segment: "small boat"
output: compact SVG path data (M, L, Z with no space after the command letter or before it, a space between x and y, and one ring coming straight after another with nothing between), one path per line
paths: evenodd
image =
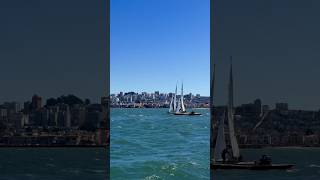
M262 157L259 161L243 162L244 161L236 162L220 162L222 161L215 162L210 164L210 168L214 170L221 169L238 169L257 170L285 170L293 168L296 165L292 164L272 164L271 159L270 157L266 155L262 155Z
M234 118L233 95L233 80L232 65L231 61L228 94L228 102L227 111L225 111L219 116L216 142L214 152L214 158L210 165L210 169L216 170L217 169L236 169L259 170L273 170L271 169L286 170L295 166L292 164L272 164L270 157L266 155L262 155L259 161L247 162L242 161L242 157L240 153L239 147L235 133L234 124ZM227 146L226 142L225 133L225 118L227 119L229 136L229 145Z
M174 115L190 115L190 113L188 112L175 112Z
M201 115L201 113L194 112L193 109L191 112L187 112L186 109L184 102L183 88L183 84L182 82L181 90L181 94L179 99L177 99L177 84L176 86L174 95L171 98L170 105L168 113L175 115L191 115L189 116L197 115Z
M181 93L180 97L178 101L178 104L176 108L176 113L175 111L174 115L188 115L188 111L187 113L184 103L183 87L183 82L181 88Z
M233 164L212 164L211 163L210 168L214 170L221 169L238 169L255 170L285 170L293 168L295 166L292 164L279 164L261 165L257 164L241 163L237 163Z

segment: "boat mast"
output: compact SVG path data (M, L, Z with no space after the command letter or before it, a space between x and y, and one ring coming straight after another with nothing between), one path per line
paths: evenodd
M234 158L238 158L240 155L239 149L237 141L235 134L234 127L234 112L233 106L234 108L233 95L233 79L232 62L232 55L230 58L230 64L229 89L228 107L228 121L229 129L230 141L232 149L233 156Z

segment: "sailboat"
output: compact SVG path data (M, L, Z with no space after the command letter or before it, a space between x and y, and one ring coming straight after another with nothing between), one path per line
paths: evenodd
M281 169L288 169L293 167L293 164L271 164L271 158L265 155L264 154L259 161L247 162L242 161L242 155L241 157L236 135L235 137L234 123L234 119L233 96L233 83L232 60L232 56L231 58L230 73L229 78L228 95L227 117L229 137L230 140L229 145L226 145L225 132L224 130L225 126L224 119L225 121L225 112L220 116L219 120L218 129L215 147L214 153L214 157L210 165L210 169L241 169L258 170Z
M181 93L180 98L179 98L177 107L175 112L174 115L202 115L199 113L197 113L193 111L191 112L187 112L185 106L184 101L183 86L183 82L181 88Z
M177 101L177 86L176 84L175 92L171 98L170 104L168 112L171 114L178 115L201 115L201 113L193 112L195 111L189 112L187 112L186 109L184 102L183 86L183 82L181 88L181 94L179 99Z

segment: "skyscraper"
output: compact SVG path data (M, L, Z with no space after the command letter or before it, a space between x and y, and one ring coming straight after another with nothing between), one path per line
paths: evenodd
M40 96L36 95L35 94L32 98L32 104L31 102L32 110L40 110L42 106L42 98Z

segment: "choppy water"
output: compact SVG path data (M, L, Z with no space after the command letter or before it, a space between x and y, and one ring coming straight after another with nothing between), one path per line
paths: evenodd
M271 155L274 163L289 163L296 164L295 168L291 170L278 170L260 171L238 170L224 170L212 171L213 176L212 177L213 180L245 180L249 179L254 180L258 179L259 180L320 180L320 148L268 148L266 149L251 149L241 150L242 155L248 159L246 160L254 160L258 159L262 154L266 154Z
M72 179L89 180L99 180L106 179L107 169L106 150L103 148L35 148L0 148L0 179L3 180L68 180Z
M169 115L166 109L112 109L111 114L111 180L130 179L130 180L139 179L144 179L148 180L155 179L188 179L192 180L199 179L210 179L209 160L209 148L210 130L209 109L196 110L204 115L200 116L179 116Z

